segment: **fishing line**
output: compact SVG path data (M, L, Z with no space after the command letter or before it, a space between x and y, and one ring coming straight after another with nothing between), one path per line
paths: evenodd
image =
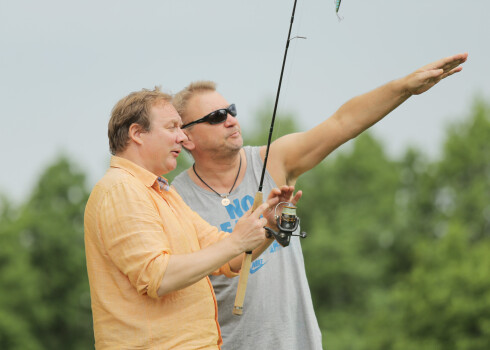
M296 66L298 55L298 50L294 50L294 43L298 44L302 41L296 39L306 39L306 36L301 36L302 30L302 25L305 12L304 7L299 7L296 12L295 19L295 24L296 32L290 40L292 51L291 58L287 62L287 71L285 77L287 78L283 88L283 98L288 101L292 100L287 98L290 94L290 87L291 81L293 81L292 77L293 67L297 67ZM280 137L286 122L285 118L279 118L276 122L275 129L273 133L273 139ZM295 111L290 108L286 109L282 108L278 109L278 114L284 116L289 116L293 117L292 120L296 116Z

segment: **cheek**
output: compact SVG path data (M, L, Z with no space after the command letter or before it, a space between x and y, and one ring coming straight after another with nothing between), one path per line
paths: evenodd
M166 132L162 132L159 137L160 141L160 144L163 146L170 147L174 144L175 138L175 134L172 132L168 131Z

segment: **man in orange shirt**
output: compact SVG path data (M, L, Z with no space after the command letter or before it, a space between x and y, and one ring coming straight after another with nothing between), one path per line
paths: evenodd
M157 90L132 93L117 103L112 112L108 134L112 156L109 170L93 189L85 210L85 243L94 325L96 349L219 349L222 342L217 316L217 303L208 275L212 273L234 277L240 269L243 252L252 250L255 258L271 243L265 237L264 227L268 221L260 215L272 218L269 207L292 196L294 188L288 185L278 189L253 214L249 211L237 224L231 235L211 226L190 209L160 175L167 173L176 167L176 159L181 150L181 144L188 139L180 128L182 124L180 117L170 102L172 97ZM298 193L292 200L297 201L302 193Z

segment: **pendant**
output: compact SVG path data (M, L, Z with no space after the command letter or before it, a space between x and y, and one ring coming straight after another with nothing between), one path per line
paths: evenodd
M229 199L225 197L225 198L222 199L221 204L224 206L228 206L230 204L230 200Z

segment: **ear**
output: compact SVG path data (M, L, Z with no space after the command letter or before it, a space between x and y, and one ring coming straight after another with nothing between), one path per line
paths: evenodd
M129 127L128 134L129 138L134 142L139 145L143 145L143 141L142 134L146 133L142 126L136 123L134 123Z
M184 129L185 130L182 130L187 137L187 139L186 140L182 142L182 146L189 151L191 151L196 148L192 137L188 131Z

